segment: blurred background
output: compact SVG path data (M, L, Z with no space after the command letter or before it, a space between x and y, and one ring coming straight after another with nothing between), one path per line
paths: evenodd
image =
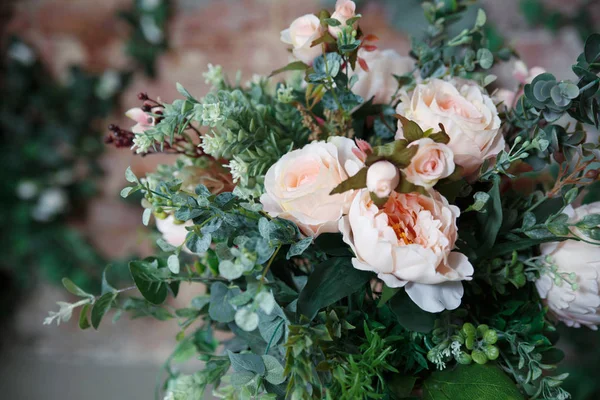
M111 282L128 281L127 260L150 254L156 232L142 226L140 201L120 199L119 192L126 184L123 173L129 165L138 176L174 159L158 154L142 158L125 149L118 150L103 144L107 124L134 125L123 116L127 109L141 105L136 94L142 91L169 102L177 96L175 81L200 98L208 89L201 75L208 63L219 64L232 76L241 69L243 81L286 64L290 56L278 36L297 16L333 6L334 1L228 0L0 0L0 131L3 139L0 149L0 354L0 387L6 399L152 399L162 366L176 345L177 323L145 318L130 320L125 316L115 324L103 324L99 331L79 331L76 318L58 327L41 325L49 310L56 309L55 301L73 301L59 282L64 275L86 289L98 292L104 267L111 262ZM600 29L600 1L570 0L482 0L469 11L466 24L471 24L478 6L486 10L490 24L487 32L492 47L506 42L517 51L528 66L542 66L561 79L574 77L570 68L582 50L585 36ZM409 35L421 35L424 22L419 0L360 0L358 4L363 32L377 34L380 48L393 48L405 55L410 49ZM600 389L594 372L600 355L597 333L582 329L566 337L563 344L569 355L565 368L574 375L569 388L575 399L600 399ZM511 81L512 67L510 63L495 71L499 85L515 86ZM202 289L184 286L177 302L186 303Z

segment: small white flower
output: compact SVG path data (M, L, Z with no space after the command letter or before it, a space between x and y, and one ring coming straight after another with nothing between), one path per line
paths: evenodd
M98 83L95 90L97 96L103 99L107 99L114 95L121 87L122 83L120 74L115 70L110 69L104 72Z
M293 87L289 86L282 85L278 88L277 93L277 100L282 103L290 103L294 100L293 91Z
M241 181L243 185L247 179L248 172L248 168L247 164L243 161L238 159L235 159L230 161L226 167L230 169L233 180L236 183Z
M207 66L208 70L202 74L205 79L205 83L211 85L215 87L219 87L224 81L223 72L222 66L218 65L214 66L210 62Z
M152 44L158 44L162 42L164 37L164 34L160 27L157 25L153 17L148 15L140 17L140 26L142 33L148 42Z
M133 145L130 149L135 149L137 154L147 153L150 148L154 143L154 139L152 136L144 134L139 134L134 137L133 141Z
M30 181L20 181L16 189L16 193L19 198L23 200L28 200L33 198L37 195L38 191L38 187L34 182Z
M41 193L37 203L32 212L32 216L35 220L44 222L49 220L56 215L62 212L66 207L68 203L68 198L66 193L61 188L50 188L45 190Z
M17 42L10 46L8 53L8 57L17 61L25 65L30 65L34 63L36 59L35 53L32 50L32 49L23 43Z

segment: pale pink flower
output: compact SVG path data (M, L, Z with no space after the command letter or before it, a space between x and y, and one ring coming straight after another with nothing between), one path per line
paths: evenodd
M337 20L342 24L340 26L334 27L330 26L329 31L332 36L337 39L338 35L341 31L341 28L346 25L348 19L355 17L356 5L354 1L348 0L337 0L334 13L330 17ZM357 24L356 22L353 25L355 28Z
M540 296L548 306L550 313L570 327L579 327L583 325L595 330L600 323L600 242L592 240L576 229L577 235L585 238L590 243L574 240L545 243L540 246L541 254L550 258L550 262L557 267L556 274L574 274L574 279L569 276L569 282L555 282L555 277L548 272L542 274L535 284ZM596 202L573 209L569 206L565 211L569 218L569 223L576 223L587 215L594 214L600 214L600 202ZM576 284L575 288L570 284Z
M392 192L388 201L381 210L372 202L368 190L363 189L355 197L350 207L349 213L340 222L340 230L346 243L350 245L355 255L352 261L354 267L361 270L372 271L390 288L405 287L407 294L422 309L429 312L439 312L445 309L456 309L460 304L464 290L461 281L470 280L473 273L473 267L465 255L453 251L457 237L456 221L460 210L455 206L449 205L447 200L434 190L427 196L415 193L403 194Z
M322 45L311 46L313 41L319 38L322 34L322 30L319 18L312 14L308 14L294 20L289 28L281 31L280 40L285 43L292 45L292 54L299 60L307 64L311 64L315 58L322 54Z
M409 166L404 171L407 181L430 190L438 181L451 175L455 171L454 155L450 148L446 145L442 143L437 143L429 138L423 138L410 144L410 146L418 146L418 151L413 157Z
M347 210L354 195L354 190L330 196L330 192L340 183L358 172L363 166L363 162L353 152L357 148L353 140L343 137L331 137L328 142L320 141L314 141L302 148L285 154L279 161L269 168L265 177L265 192L260 199L265 211L274 217L278 217L290 220L296 223L303 233L308 236L317 236L324 232L338 232L338 221Z
M439 130L439 124L442 123L450 139L448 146L454 154L454 163L463 167L463 174L467 176L475 173L485 160L495 157L505 146L505 140L499 128L501 123L496 106L486 92L474 81L456 78L450 80L434 79L417 85L409 101L399 103L395 112L407 118L414 121L424 130L432 129ZM396 139L403 139L403 134L402 126L399 122Z
M125 115L137 123L131 129L132 132L136 134L140 134L153 127L154 127L156 122L154 117L149 113L145 112L140 108L133 108L126 111ZM151 111L155 111L154 109Z

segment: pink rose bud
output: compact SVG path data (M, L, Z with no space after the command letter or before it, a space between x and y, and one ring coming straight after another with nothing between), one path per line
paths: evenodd
M355 17L356 4L350 0L337 0L334 13L330 17L337 20L342 24L340 26L336 27L329 26L329 31L332 36L337 39L338 35L342 30L341 28L346 25L348 19ZM356 28L356 22L352 25Z
M397 186L399 184L400 176L397 167L388 161L378 161L369 167L367 174L367 189L371 192L375 193L378 197L383 198L388 197Z

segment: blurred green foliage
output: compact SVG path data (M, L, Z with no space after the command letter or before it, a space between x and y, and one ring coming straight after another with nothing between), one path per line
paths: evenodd
M106 262L77 230L69 226L69 222L84 214L85 202L97 194L96 179L102 174L98 159L103 150L102 136L99 123L115 106L119 93L130 79L132 73L122 73L110 70L101 75L90 74L77 67L71 67L66 83L51 76L32 48L17 38L11 38L6 50L7 58L2 67L3 82L0 93L3 99L0 105L0 127L3 143L0 153L0 195L2 199L0 249L4 255L0 264L0 268L11 270L18 285L24 287L30 286L37 276L56 283L65 275L84 287L90 287L97 275L99 284L100 269Z

